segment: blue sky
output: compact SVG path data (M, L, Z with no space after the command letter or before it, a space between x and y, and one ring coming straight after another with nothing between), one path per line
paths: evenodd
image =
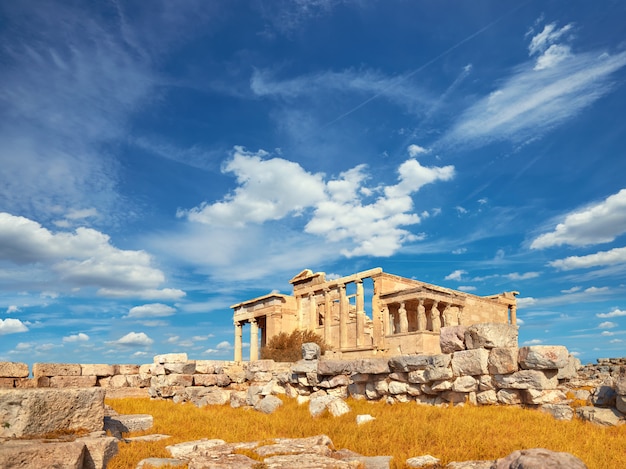
M232 304L275 290L290 294L289 278L306 268L340 276L379 266L387 272L481 295L519 290L520 344L563 344L583 361L626 355L626 35L624 2L548 1L358 1L296 0L39 2L0 2L0 360L35 362L145 363L156 353L186 351L194 359L232 359Z

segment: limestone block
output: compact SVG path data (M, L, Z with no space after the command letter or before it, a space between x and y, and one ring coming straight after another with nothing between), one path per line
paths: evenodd
M96 387L76 389L0 389L0 437L19 437L27 435L39 435L59 430L70 430L85 429L89 431L101 431L103 426L105 390Z
M516 390L512 389L500 389L497 393L497 398L499 403L507 405L517 405L522 403L521 391Z
M452 356L451 354L436 354L434 355L429 355L427 360L428 362L428 368L450 367Z
M447 380L444 380L440 381L436 381L430 384L430 389L434 392L440 392L447 391L452 389L452 381Z
M617 395L614 389L609 385L605 384L597 387L593 392L590 398L591 402L594 406L601 407L614 407L615 405Z
M151 371L153 364L141 364L139 368L139 376L143 379L149 379L151 376Z
M494 381L493 376L489 375L483 375L478 378L479 382L479 391L495 390L496 388Z
M493 405L497 404L498 400L495 390L487 390L476 393L476 397L477 403L480 405Z
M148 377L144 377L143 378L141 374L138 374L134 375L128 375L126 376L129 388L130 387L136 387L138 388L149 387L150 383L150 378Z
M624 395L617 395L616 400L616 409L621 413L626 415L626 396Z
M159 467L180 467L188 465L188 461L172 458L165 458L149 457L151 458L146 458L140 461L135 469L141 469ZM251 459L241 455L235 455L244 458ZM243 468L247 467L242 465L241 467ZM196 469L197 469L197 466L193 466ZM227 465L222 467L228 467ZM189 467L192 467L190 464Z
M578 371L582 366L581 361L577 358L572 355L568 355L568 361L565 367L559 368L557 378L560 380L565 379L569 380L578 377Z
M204 396L201 401L203 401L204 405L223 405L229 403L231 394L230 391L217 389L209 393Z
M545 404L540 406L540 410L553 416L557 420L570 421L573 417L574 411L569 405L565 404Z
M379 398L380 394L377 392L375 383L369 381L366 385L365 392L367 399L371 400L375 400Z
M41 376L33 379L36 383L35 387L45 388L50 386L50 378L45 376Z
M408 385L407 392L410 396L417 396L422 394L421 388L419 384L412 384L412 383Z
M341 461L331 457L317 454L304 453L302 454L284 455L272 456L264 459L264 464L267 469L301 468L330 469L355 469L361 466L359 461Z
M471 376L461 376L456 378L452 385L452 390L458 392L462 392L464 393L476 391L478 390L478 381Z
M328 388L332 388L340 386L346 386L350 384L350 378L346 375L338 375L332 377L321 380L318 384L319 387Z
M404 382L395 381L391 381L388 386L388 392L393 395L402 394L406 393L408 390L408 383Z
M277 410L283 403L277 396L267 395L261 399L254 405L254 409L258 411L262 412L266 414L270 414Z
M252 373L263 372L270 372L274 371L276 367L276 363L272 360L262 359L264 360L260 360L252 361L247 364L247 371Z
M2 443L0 454L0 467L7 469L12 468L23 468L27 469L44 468L83 469L83 463L86 447L84 443L78 441L68 442L41 440L16 440Z
M104 377L111 376L115 374L115 368L113 365L103 364L81 364L81 375L86 376L91 376Z
M353 375L349 378L355 383L365 383L369 381L370 379L370 375L368 374L357 373Z
M569 354L565 346L561 346L537 345L535 346L525 346L520 348L518 357L520 368L525 369L543 370L564 368L568 363Z
M197 452L210 450L221 445L227 444L224 440L218 439L200 439L202 440L197 440L166 446L166 449L173 458L185 459L189 459Z
M311 372L317 373L318 364L318 360L301 360L291 365L291 372L298 374L313 373Z
M81 364L67 364L45 363L35 363L33 366L33 376L36 378L44 376L46 377L59 376L81 376Z
M467 327L462 325L456 326L441 327L440 338L440 346L442 353L447 354L452 353L466 349L464 337Z
M150 375L153 376L161 376L166 374L165 368L163 364L152 364L150 367Z
M365 358L361 359L354 360L353 370L355 373L368 374L386 374L390 372L389 360L385 358Z
M115 388L122 388L127 387L129 386L128 382L127 377L126 375L118 374L113 376L112 376L108 384L108 387Z
M354 372L354 361L338 360L319 360L318 365L317 374L324 376L330 375L334 375L345 374L349 375Z
M15 378L12 378L0 377L0 388L14 388L15 386Z
M404 372L393 372L395 373L391 373L388 375L388 379L402 382L408 382L408 373Z
M374 382L374 387L376 391L379 395L384 395L388 393L389 391L389 383L384 379L380 379Z
M405 463L406 467L413 468L435 467L439 467L440 460L430 455L423 455L421 456L413 457L406 460Z
M461 376L468 375L470 376L483 375L488 373L488 359L490 354L488 350L481 348L479 349L467 350L455 352L452 357L451 363L454 376Z
M497 387L508 389L554 389L558 386L557 371L555 370L521 370L517 372L505 375L496 374L494 377Z
M554 389L548 390L527 389L523 391L523 397L524 403L533 405L554 404L561 403L567 399L566 395L562 391Z
M166 376L166 385L171 386L180 386L184 387L193 385L193 375L181 374L171 374Z
M441 398L446 401L454 405L457 404L465 403L468 397L467 393L451 391L446 391L441 394Z
M518 450L503 458L497 460L493 468L496 469L508 469L517 468L532 469L555 468L580 469L588 469L583 461L571 454L562 452L556 452L541 448L531 449Z
M16 378L15 381L15 387L18 388L36 388L37 386L37 382L35 379L23 378Z
M184 363L188 361L187 353L170 353L166 354L157 355L153 357L153 364L178 363Z
M390 358L388 362L390 368L396 371L410 372L417 370L424 370L429 364L429 355L403 355Z
M163 365L167 374L195 374L196 364L194 361L189 361L184 363L180 362L176 363L164 363Z
M617 394L622 395L626 395L626 366L622 366L619 373L618 377L616 381L615 389Z
M266 383L272 380L274 375L271 371L258 371L256 372L248 372L247 375L247 380L249 381Z
M448 367L429 367L425 370L424 377L427 381L434 381L448 379L453 378L454 375L452 369Z
M29 375L29 369L27 363L11 362L0 362L0 378L27 378Z
M54 376L49 378L49 387L54 388L70 388L87 387L91 387L96 386L97 380L97 376Z
M583 406L585 407L580 407L575 410L578 417L580 418L602 426L613 426L620 425L625 423L623 416L620 412L613 408L601 408L589 406Z
M230 401L230 405L232 408L236 408L245 407L247 404L247 392L245 391L233 391L232 393L231 391Z
M411 383L416 383L423 384L428 382L428 381L425 377L426 370L414 370L416 371L412 371L408 372L408 374L407 378L410 384Z
M496 347L489 350L488 369L489 374L505 374L512 373L518 370L518 359L519 351L517 347Z
M303 343L301 350L302 356L301 354L303 360L315 360L320 358L321 353L321 349L319 345L315 343L311 342L312 343Z
M121 364L117 365L117 372L116 374L128 375L133 374L138 374L139 372L139 365L135 364Z
M180 394L184 393L185 387L181 386L163 386L158 388L158 393L161 397L165 398L177 396L175 395Z
M466 349L486 348L489 349L497 347L517 347L518 343L518 326L500 323L485 323L468 326L465 336Z
M367 399L366 394L366 382L359 382L357 383L353 383L348 386L348 394L356 400Z
M216 386L225 387L229 385L231 381L227 375L223 374L193 374L193 382L195 386Z
M104 431L110 431L112 435L118 438L121 438L122 433L132 432L137 431L150 429L153 425L153 417L148 414L119 414L117 415L104 417Z

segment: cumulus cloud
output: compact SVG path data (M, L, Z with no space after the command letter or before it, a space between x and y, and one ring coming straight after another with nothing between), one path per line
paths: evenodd
M599 313L595 315L599 318L608 318L621 317L626 316L626 310L623 311L617 308L612 311L608 313Z
M434 167L423 166L414 159L410 159L398 166L398 184L371 188L364 186L369 177L365 165L359 165L340 174L337 178L325 180L324 175L307 173L299 164L280 158L263 159L269 155L263 150L253 154L236 146L233 158L225 165L225 171L235 173L239 186L221 201L211 204L205 203L189 210L180 210L178 215L193 221L214 226L240 227L253 223L259 224L271 220L277 220L289 216L305 215L308 219L304 229L305 233L321 236L332 242L351 242L356 247L342 250L344 256L365 255L389 256L396 252L405 242L415 241L421 238L402 227L420 223L420 217L414 213L412 195L425 185L438 181L447 181L454 177L454 166Z
M9 305L9 307L7 309L7 314L15 313L20 311L19 307L18 307L15 305Z
M468 273L464 270L456 270L451 273L445 277L445 280L461 280L461 277Z
M159 303L153 303L134 307L129 310L129 314L124 317L131 318L142 318L161 317L165 317L173 315L176 311L176 309L167 305Z
M615 248L608 251L602 251L592 254L581 256L573 256L549 262L549 265L558 269L566 271L569 270L611 265L626 263L626 247L621 248Z
M130 347L141 346L147 346L151 345L155 341L148 336L143 332L135 333L137 332L130 332L117 340L108 342L106 343L113 345L117 345Z
M54 279L72 287L79 287L91 286L100 287L99 293L103 296L158 296L170 297L174 294L178 297L185 295L181 290L159 290L155 288L166 280L162 271L152 266L152 257L144 251L126 250L119 249L112 245L109 236L91 228L80 227L72 232L64 231L52 232L38 223L27 218L0 211L0 259L18 265L29 265L39 269L43 269Z
M430 152L430 150L415 144L411 144L408 148L408 152L410 157L414 158L421 154L426 154Z
M218 343L216 347L219 350L227 350L233 347L231 345L228 341L223 341L219 343Z
M16 333L27 332L28 328L23 322L18 319L10 318L5 319L0 319L0 335L11 334Z
M608 329L617 327L618 325L617 323L609 321L605 321L605 322L600 323L597 327L601 329Z
M539 339L530 339L532 340L525 341L524 340L523 345L539 345L543 343L543 340Z
M62 339L64 343L83 342L89 341L90 337L87 334L83 333L80 333L76 334L67 336Z
M541 249L549 247L562 245L583 246L611 242L618 236L626 232L626 189L622 189L616 194L611 195L601 202L583 208L566 215L563 221L557 225L554 231L540 235L531 244L531 249Z

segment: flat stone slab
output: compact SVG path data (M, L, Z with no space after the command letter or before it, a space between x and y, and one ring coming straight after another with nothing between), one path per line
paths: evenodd
M152 458L147 458L140 461L136 467L136 469L142 469L148 467L155 467L155 468L167 466L176 467L181 467L187 464L187 462L179 459L169 458L158 458L154 457Z
M23 469L36 469L47 468L70 469L83 469L83 463L86 450L86 444L78 441L66 442L45 441L41 440L13 440L2 443L0 447L0 467L4 469L16 468Z
M148 414L119 414L117 415L104 417L104 431L110 431L112 435L120 439L123 433L150 429L153 425L153 417Z

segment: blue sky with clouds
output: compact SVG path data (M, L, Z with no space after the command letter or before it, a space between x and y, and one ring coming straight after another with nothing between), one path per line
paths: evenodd
M584 361L626 354L626 31L626 3L619 1L431 2L338 0L89 2L0 2L0 360L36 362L144 363L158 353L185 351L195 359L232 359L233 332L231 304L276 290L290 294L289 278L306 268L341 276L380 265L387 272L481 295L518 289L521 344L563 344Z

